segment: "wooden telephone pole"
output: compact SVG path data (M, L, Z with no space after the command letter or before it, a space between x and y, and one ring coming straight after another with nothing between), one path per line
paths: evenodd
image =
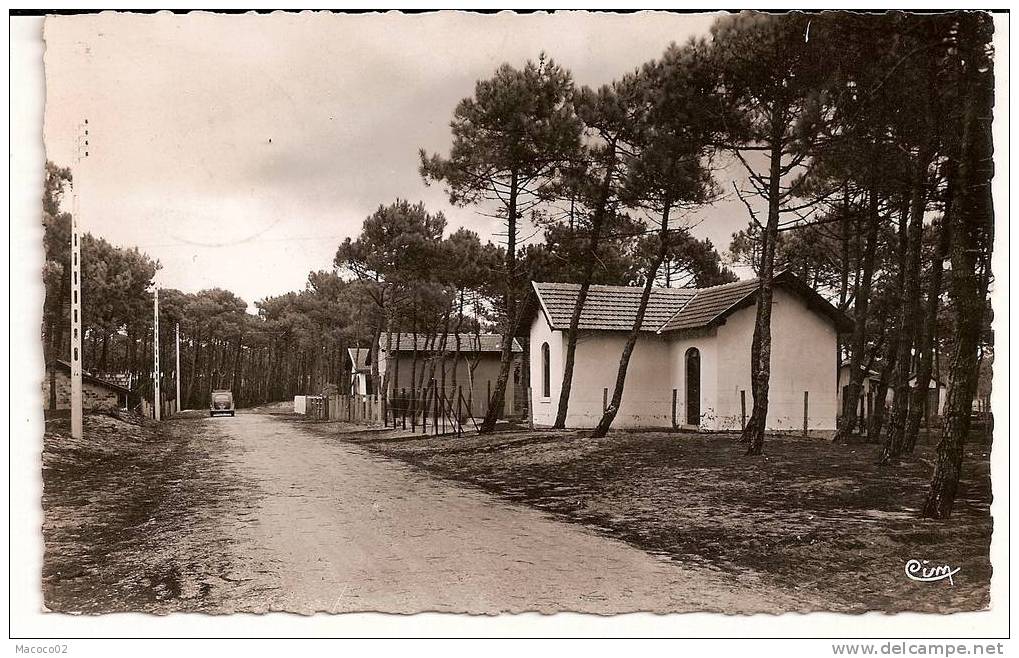
M155 418L156 422L161 420L160 370L159 326L159 314L158 287L156 287L154 293L154 334L153 345L154 367L154 398Z
M81 165L88 155L88 122L86 118L79 128L76 144L76 166L71 182L72 192L71 239L71 316L70 347L71 391L70 407L71 427L72 438L83 438L82 357L81 268L81 245L79 220L80 208L79 197Z
M180 360L180 345L179 322L175 326L175 345L176 349L175 364L176 405L176 412L181 413L181 383Z

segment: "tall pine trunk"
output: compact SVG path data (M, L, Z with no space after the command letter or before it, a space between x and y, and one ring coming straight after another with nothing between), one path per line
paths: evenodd
M385 370L382 376L381 393L383 419L387 418L390 405L390 400L391 394L390 390L391 362L394 356L392 349L393 323L391 317L387 319L386 340L386 350L387 361Z
M987 16L969 13L960 19L960 34L965 64L971 69L963 72L964 106L961 155L957 172L960 182L951 213L952 240L951 255L952 272L950 289L955 325L948 391L942 437L938 445L930 491L922 509L922 516L930 518L946 518L951 515L959 485L965 440L969 434L973 400L978 382L978 352L986 304L987 278L979 277L977 271L979 264L989 269L992 248L993 214L990 184L993 173L991 130L993 87L992 73L977 72L985 62L980 54L972 51L982 43L977 37L980 21L989 20Z
M243 334L239 333L237 339L232 368L232 378L231 389L234 393L234 395L240 396L240 387L241 383L240 370L240 365L242 349Z
M463 322L464 302L464 289L460 288L459 296L458 318L454 336L455 340L455 344L454 365L452 373L452 387L454 391L458 391L458 370L461 359L461 335Z
M763 450L764 433L766 428L769 403L771 340L771 325L774 266L781 199L781 178L784 125L778 112L773 110L770 146L770 160L768 184L768 219L763 231L761 260L754 332L751 349L751 371L753 406L751 415L739 439L748 444L746 455L760 455Z
M596 438L605 437L621 406L628 366L632 353L641 332L646 311L658 272L668 253L669 245L669 220L672 204L667 200L663 209L659 248L654 260L650 265L633 325L629 333L621 355L612 397L592 435Z
M890 327L886 330L887 340L882 360L883 366L878 381L874 387L874 408L868 428L867 439L869 443L879 443L886 414L886 400L891 378L895 371L899 342L901 337L898 313L890 321ZM901 306L908 252L908 229L909 209L907 204L899 213L897 236L897 266L895 283L892 308Z
M196 322L196 335L192 338L191 363L187 381L185 398L189 407L196 407L196 402L194 399L196 377L201 338Z
M865 372L863 363L867 340L867 324L879 222L879 203L876 191L872 188L869 193L866 240L862 260L862 271L854 308L854 327L850 360L850 376L839 417L840 421L833 441L838 442L846 440L855 430L858 422L857 409L857 401L860 395Z
M596 207L592 217L591 231L587 246L581 284L567 333L567 341L562 382L556 417L553 425L553 429L565 429L575 363L575 357L579 323L593 277L596 255L606 211L612 179L615 169L615 147L613 143L609 152L610 161L601 184Z
M911 193L909 228L907 237L908 254L900 312L899 339L895 375L895 391L886 442L880 461L885 461L899 457L903 451L906 420L911 394L909 381L913 364L913 348L921 319L920 278L922 247L923 220L927 205L928 170L932 154L924 147L918 155Z
M516 243L517 199L519 189L519 178L517 172L512 172L510 185L507 218L507 249L505 257L505 316L501 334L500 368L492 398L488 403L487 413L479 429L481 433L489 433L493 431L498 418L502 415L505 399L505 394L512 361L512 345L517 322L516 303Z
M903 452L912 453L915 447L924 410L930 413L928 388L932 377L935 344L943 276L943 260L948 257L951 244L951 209L953 194L952 186L954 177L949 170L944 212L938 227L938 240L935 257L931 262L924 322L918 337L918 348L919 356L916 374L917 385L912 392L913 398L910 403L906 421L903 448ZM935 390L940 390L937 384Z

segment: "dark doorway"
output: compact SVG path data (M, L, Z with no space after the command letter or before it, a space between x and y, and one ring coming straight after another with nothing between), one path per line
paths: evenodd
M686 424L699 426L700 420L700 357L698 348L690 348L685 354L686 376Z
M550 349L547 342L542 344L541 349L542 384L542 397L546 398L550 398Z

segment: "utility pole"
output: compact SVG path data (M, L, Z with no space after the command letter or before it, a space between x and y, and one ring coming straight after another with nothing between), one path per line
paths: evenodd
M81 164L88 155L88 121L87 119L80 125L76 143L76 167L72 177L71 255L71 325L70 340L71 397L70 404L72 437L79 439L83 437L82 362L81 266L81 248L79 219L80 209L79 196Z
M176 398L176 410L179 414L181 410L181 383L180 360L180 345L179 322L175 326L176 359L175 368Z
M158 285L154 291L154 338L153 342L154 364L154 396L155 420L160 422L161 418L160 372L159 343L159 316Z

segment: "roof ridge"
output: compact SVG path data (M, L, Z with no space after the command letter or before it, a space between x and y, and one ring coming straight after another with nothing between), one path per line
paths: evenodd
M689 299L658 328L655 332L657 334L661 334L664 328L677 316L686 308L697 299L703 289L695 289L696 291L694 295Z
M638 291L643 291L643 285L637 286L610 284L599 284L591 283L588 288L620 289ZM678 287L652 286L652 292L660 291L665 292L695 292L703 289L688 286ZM560 286L567 287L571 289L579 289L582 284L569 282L548 282L532 281L533 286Z
M742 284L755 283L760 281L760 277L755 277L751 279L741 279L736 281L719 284L712 286L708 286L700 288L696 288L699 292L718 289Z
M760 277L756 277L749 279L742 279L735 281L703 287L685 286L676 287L656 286L652 287L652 292L658 291L669 292L698 292L718 289L727 287L759 282ZM533 286L560 286L575 289L579 288L582 284L570 282L552 282L532 281ZM613 284L597 284L593 283L588 287L593 288L601 288L635 290L640 290L643 286L636 286ZM780 274L784 274L785 270L775 273L773 278L777 278Z
M501 334L496 332L482 332L478 333L467 331L455 332L454 330L449 332L445 332L446 335L451 336L457 335L474 337L477 336L496 336L500 338ZM425 338L431 336L441 336L444 334L440 332L431 333L422 331L417 333L417 338ZM413 336L414 332L395 332L391 332L394 336L398 334L406 336Z

